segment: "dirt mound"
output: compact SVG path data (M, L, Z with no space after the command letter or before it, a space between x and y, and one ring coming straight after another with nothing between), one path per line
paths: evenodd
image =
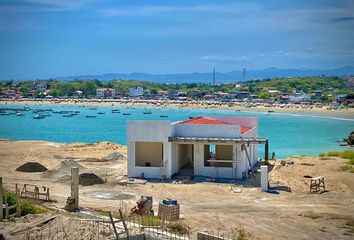
M41 164L37 162L27 162L16 169L16 171L23 172L44 172L48 170L48 169Z
M103 179L92 173L83 173L79 175L79 184L83 186L91 186L97 184L101 184L105 183Z
M48 171L44 172L42 176L45 177L51 177L55 175L64 175L71 174L71 168L75 167L79 168L79 171L85 170L85 167L84 167L75 161L71 159L67 159L62 161L61 161L59 165L53 169Z

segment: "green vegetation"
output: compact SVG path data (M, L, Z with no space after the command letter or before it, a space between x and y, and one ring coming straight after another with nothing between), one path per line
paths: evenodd
M21 199L20 201L21 207L21 215L34 214L44 213L47 212L47 209L34 202L35 201ZM6 200L9 206L15 205L16 203L16 198L15 194L11 192L4 189L4 198L6 198ZM10 211L10 215L11 214L16 212L16 209L11 209Z
M168 222L166 226L169 232L174 233L180 235L188 235L190 232L190 228L185 222L181 221L170 221L172 222Z
M45 97L44 91L37 90L36 84L41 83L45 83L48 90L46 93L54 97L69 97L75 95L76 90L82 92L81 97L92 97L96 95L96 89L101 88L113 88L122 95L127 95L129 92L129 88L136 86L140 86L147 90L152 94L156 94L160 91L167 91L172 92L181 91L186 92L188 97L199 99L204 95L213 93L213 85L204 83L182 83L178 84L168 83L155 83L146 81L134 80L121 80L101 81L96 79L86 80L62 81L52 80L27 81L15 82L15 80L0 82L0 89L2 93L11 90L19 92L25 97ZM323 76L320 77L275 78L273 79L255 80L237 84L233 83L226 83L218 84L215 88L216 91L221 91L227 93L243 92L246 91L256 95L263 99L275 99L279 98L279 93L287 93L291 94L297 91L301 91L310 95L316 91L322 91L322 96L318 97L312 96L312 98L326 102L333 101L335 94L347 94L349 99L354 97L354 90L352 85L345 79L337 77L329 77ZM270 90L278 90L280 92L270 93Z
M327 153L327 156L334 157L338 157L340 154L340 152L336 151L331 151Z
M325 153L320 153L319 156L320 156L322 160L326 160L326 157L338 157L349 160L347 164L339 168L341 169L338 170L342 171L346 171L352 173L354 173L354 166L353 168L354 162L354 151L352 150L345 150L345 151L338 152L340 151L332 151Z
M48 211L47 209L37 204L33 201L29 200L21 200L21 215L33 214L37 214L44 213Z

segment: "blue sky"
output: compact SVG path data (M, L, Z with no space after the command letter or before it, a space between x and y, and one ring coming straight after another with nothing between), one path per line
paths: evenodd
M213 67L222 72L243 69L261 69L270 67L287 68L332 68L348 65L354 65L354 0L282 0L252 1L202 0L198 1L186 0L136 0L0 0L0 79L50 78L60 76L87 74L98 74L112 72L127 73L134 72L159 73L210 72Z

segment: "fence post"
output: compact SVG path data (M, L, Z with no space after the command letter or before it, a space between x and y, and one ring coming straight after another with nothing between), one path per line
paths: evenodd
M20 195L18 187L18 184L15 185L16 193L16 213L17 217L21 217L21 210L20 199Z
M78 209L79 205L79 168L75 167L76 168L71 168L71 197L74 198L75 202L74 203L74 209Z
M3 190L2 186L3 188L2 181L2 177L0 177L0 221L4 220L3 219Z

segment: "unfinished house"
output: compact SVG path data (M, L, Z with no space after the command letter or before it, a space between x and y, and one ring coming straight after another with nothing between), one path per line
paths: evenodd
M258 139L257 118L235 117L197 117L186 121L170 123L170 121L148 120L150 121L140 120L128 121L127 137L128 149L128 177L139 177L143 175L146 178L159 178L163 177L170 178L176 173L184 175L213 177L218 178L240 179L246 176L249 170L256 164L258 157L258 144L265 144L265 158L268 159L268 140L259 138Z

